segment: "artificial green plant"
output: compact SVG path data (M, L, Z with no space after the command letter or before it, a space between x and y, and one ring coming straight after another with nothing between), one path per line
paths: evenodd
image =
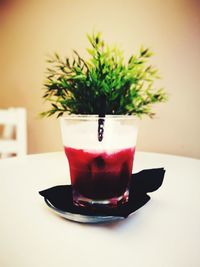
M104 42L101 33L94 33L87 36L90 46L87 50L90 58L86 59L82 58L77 51L73 51L73 55L72 59L67 57L62 59L57 53L47 61L51 65L47 70L46 80L44 86L45 91L43 98L51 103L49 110L41 113L42 116L50 116L57 113L57 117L61 116L65 113L72 114L100 114L102 102L101 99L104 99L105 110L105 114L119 115L120 114L135 115L139 116L145 114L151 117L155 114L152 111L152 104L165 101L166 99L166 94L162 88L156 88L154 85L155 80L159 79L158 70L149 63L149 59L152 55L150 49L141 47L138 53L132 55L126 63L121 49L115 46L110 46Z

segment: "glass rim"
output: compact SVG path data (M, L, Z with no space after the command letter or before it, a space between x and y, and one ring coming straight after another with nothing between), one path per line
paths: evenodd
M136 117L133 115L113 115L109 114L104 117L102 116L98 117L100 116L96 114L69 114L67 115L62 116L58 119L63 120L92 120L103 119L122 120L136 120Z

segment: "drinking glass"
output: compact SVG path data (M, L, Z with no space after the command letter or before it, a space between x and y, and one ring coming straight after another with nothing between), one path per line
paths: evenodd
M95 115L70 115L60 118L62 139L66 156L68 160L69 166L71 183L72 187L73 201L75 205L86 207L90 206L95 207L104 207L113 208L128 201L129 193L129 187L132 171L137 135L137 127L135 123L135 119L131 116L108 115L102 118Z

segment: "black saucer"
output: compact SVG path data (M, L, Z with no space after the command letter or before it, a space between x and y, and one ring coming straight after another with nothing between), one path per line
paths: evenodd
M163 181L165 172L164 168L158 168L154 169L150 169L144 170L136 174L132 174L132 177L130 187L129 200L127 204L120 205L116 208L110 209L103 208L97 209L87 208L78 207L73 204L72 197L72 189L71 185L62 185L53 187L39 192L40 195L44 197L45 202L54 212L67 219L79 222L88 223L95 223L111 221L116 220L123 219L127 217L134 212L143 206L150 200L150 196L146 193L155 191L161 186Z

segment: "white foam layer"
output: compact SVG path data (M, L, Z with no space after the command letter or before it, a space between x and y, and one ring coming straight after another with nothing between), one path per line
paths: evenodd
M113 150L127 148L131 147L135 147L137 136L137 127L133 125L121 125L119 121L109 122L111 121L106 121L104 126L104 130L103 139L100 143L98 140L98 121L86 121L72 124L72 122L68 123L64 122L61 124L61 128L63 143L64 146L87 150Z

